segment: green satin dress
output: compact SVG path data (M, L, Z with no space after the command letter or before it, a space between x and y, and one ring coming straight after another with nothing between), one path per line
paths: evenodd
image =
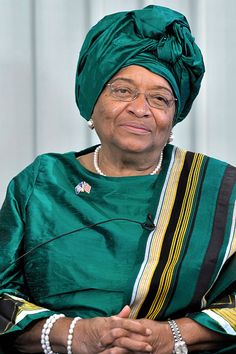
M236 248L235 223L235 168L224 163L199 154L190 153L169 145L165 148L162 169L159 175L150 176L112 177L101 176L85 169L75 157L93 151L94 147L78 153L52 154L43 154L11 181L0 215L0 246L2 251L0 282L0 331L3 335L22 330L35 319L47 317L56 312L87 318L98 316L108 316L118 313L124 305L131 304L131 317L138 318L144 317L155 320L188 316L207 327L233 338L236 333L235 294L235 252ZM148 213L155 222L155 230L149 230L150 222L147 218ZM229 345L218 353L233 353Z

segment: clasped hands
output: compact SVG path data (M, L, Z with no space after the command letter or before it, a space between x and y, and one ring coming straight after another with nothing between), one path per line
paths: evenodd
M75 330L72 349L74 354L125 354L129 353L142 354L150 353L155 354L171 354L173 350L173 337L171 331L167 322L160 322L144 319L129 319L130 310L129 306L125 306L118 315L107 317L100 317L89 319L85 319L78 322Z

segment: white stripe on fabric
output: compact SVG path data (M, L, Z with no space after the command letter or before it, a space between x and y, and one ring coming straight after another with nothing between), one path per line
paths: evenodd
M216 313L210 310L203 310L202 312L206 313L206 314L218 323L226 332L227 333L231 335L236 335L236 333L235 331L227 321Z
M153 236L153 235L155 231L154 229L150 234L148 238L145 253L144 260L141 266L135 282L134 284L130 305L132 305L136 297L138 287L144 270L149 258L150 251L150 247ZM155 225L157 225L159 219L160 213L163 203L165 194L172 168L174 163L177 147L174 147L172 153L170 164L168 170L161 194L156 214L154 221Z
M44 308L37 306L33 304L32 303L33 308L28 310L20 310L20 313L16 316L15 323L16 324L23 320L27 315L35 314L43 312L50 311L49 309ZM22 306L24 303L30 305L30 303L24 299L11 294L5 293L8 297L13 299L14 300L18 301L22 303Z

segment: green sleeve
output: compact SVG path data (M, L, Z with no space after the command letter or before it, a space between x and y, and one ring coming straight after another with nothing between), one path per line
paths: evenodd
M236 222L236 206L235 202L236 190L236 186L233 187L228 213L228 221L227 225L230 238L227 249L227 256L224 263L213 285L210 290L204 297L205 302L202 306L202 311L190 314L188 316L200 324L216 332L229 337L229 341L224 349L218 353L232 353L236 352L236 234L235 230Z
M236 275L235 271L236 267L236 254L234 253L226 262L215 284L209 293L206 298L207 304L202 310L202 311L190 314L188 316L203 326L208 328L223 335L228 336L229 340L223 349L216 353L232 353L236 352L236 279Z
M18 330L22 330L33 320L49 316L53 313L47 309L39 307L32 303L24 279L23 265L25 261L22 259L17 262L17 258L24 252L24 235L27 204L35 184L40 165L40 157L11 181L9 185L4 203L0 211L0 248L2 251L0 257L0 334L8 333Z
M201 310L203 311L191 314L187 315L204 326L209 328L219 333L223 334L227 334L235 337L236 342L236 296L235 283L231 283L231 286L228 287L228 292L227 290L223 291L221 295L217 297L213 302L209 301L206 306ZM236 254L230 262L229 268L233 268L233 264L235 266ZM226 272L223 272L225 276L223 281L227 281L227 276ZM233 273L228 275L229 279ZM235 267L234 268L234 274L235 272ZM223 275L220 276L223 277ZM215 289L212 290L215 291Z

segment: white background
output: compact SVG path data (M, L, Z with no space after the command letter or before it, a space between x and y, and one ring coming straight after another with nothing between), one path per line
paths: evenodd
M236 165L236 141L235 137L236 125L235 111L236 93L235 87L236 75L236 37L235 32L236 0L169 0L158 1L122 0L118 1L98 0L0 0L0 205L4 198L6 187L10 179L33 160L35 156L43 152L79 150L97 141L94 133L90 133L85 120L80 117L74 98L74 79L78 55L83 39L89 28L105 15L113 12L141 8L146 5L156 4L173 8L185 14L191 26L193 34L204 55L206 67L206 72L201 91L188 118L174 129L176 139L174 143L187 149L202 152Z

